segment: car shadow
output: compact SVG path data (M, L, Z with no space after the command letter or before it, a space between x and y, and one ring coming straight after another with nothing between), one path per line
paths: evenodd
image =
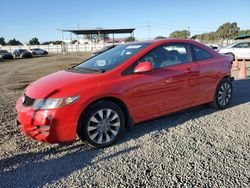
M138 148L137 146L128 147L110 154L104 156L95 161L94 159L105 149L93 149L83 144L79 140L75 143L70 145L62 145L54 146L46 151L40 152L32 152L15 155L15 156L1 160L0 161L0 188L9 187L10 185L21 187L42 187L46 185L46 184L50 184L64 177L66 177L76 170L83 169L88 166L98 163L104 160L108 160L121 154L129 152ZM62 156L58 158L54 157L55 155Z
M96 160L96 156L101 156L106 149L92 149L83 144L79 141L70 145L66 145L52 146L45 151L37 152L32 152L20 154L1 160L0 161L0 182L0 187L7 187L10 185L17 185L20 187L40 187L54 182L64 177L66 177L77 170L83 169L96 163L99 163L104 160L108 160L128 152L135 151L140 147L141 143L135 146L128 146L124 143L141 137L150 133L164 130L168 131L169 128L178 126L188 121L217 112L218 110L211 108L207 105L202 105L197 107L185 110L181 112L174 113L163 117L136 125L134 128L128 130L124 136L115 144L111 146L114 151ZM250 102L250 79L238 80L233 82L234 88L233 97L230 108ZM53 157L54 155L61 156L59 158ZM123 143L125 146L121 147L119 146Z

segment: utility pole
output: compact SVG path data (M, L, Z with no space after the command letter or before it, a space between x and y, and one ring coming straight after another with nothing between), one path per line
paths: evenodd
M64 34L63 29L57 29L57 31L61 32L61 42L62 40L61 45L62 54L65 55L65 51L63 50L65 50L64 45Z
M190 27L188 26L187 28L188 32L190 35L191 37Z
M149 41L151 37L150 36L151 26L149 21L147 26L148 28L148 39Z
M62 32L62 54L65 55L65 51L64 38L64 34L63 30L61 30Z
M77 25L78 31L80 27L80 26L79 22ZM77 33L77 40L79 43L79 35Z

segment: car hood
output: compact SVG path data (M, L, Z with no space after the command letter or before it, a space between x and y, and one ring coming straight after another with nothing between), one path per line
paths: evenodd
M57 98L71 96L75 96L79 95L82 90L85 89L95 82L92 80L97 78L103 75L99 74L89 74L81 73L66 71L60 71L55 73L54 73L41 78L34 82L29 85L25 90L25 94L32 98L38 99L47 98Z

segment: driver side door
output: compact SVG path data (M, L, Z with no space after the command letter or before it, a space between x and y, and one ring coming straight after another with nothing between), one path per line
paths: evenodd
M188 44L181 44L171 43L156 48L138 60L136 63L147 61L151 62L153 66L153 70L150 72L135 74L130 75L132 80L132 85L128 94L132 101L133 105L132 112L136 116L134 117L140 121L152 118L171 112L176 111L192 104L192 103L195 98L192 91L195 89L198 73L198 68L196 63L192 63L192 58L190 48Z

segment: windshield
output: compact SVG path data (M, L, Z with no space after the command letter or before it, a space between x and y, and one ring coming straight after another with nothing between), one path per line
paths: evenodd
M238 44L236 43L232 43L234 44L230 44L223 47L227 48L231 48L236 45Z
M87 60L81 64L73 68L77 69L75 70L80 69L93 70L101 72L105 72L111 70L115 68L136 54L143 49L147 47L151 43L139 43L135 44L125 44L119 45L109 50L91 58Z

